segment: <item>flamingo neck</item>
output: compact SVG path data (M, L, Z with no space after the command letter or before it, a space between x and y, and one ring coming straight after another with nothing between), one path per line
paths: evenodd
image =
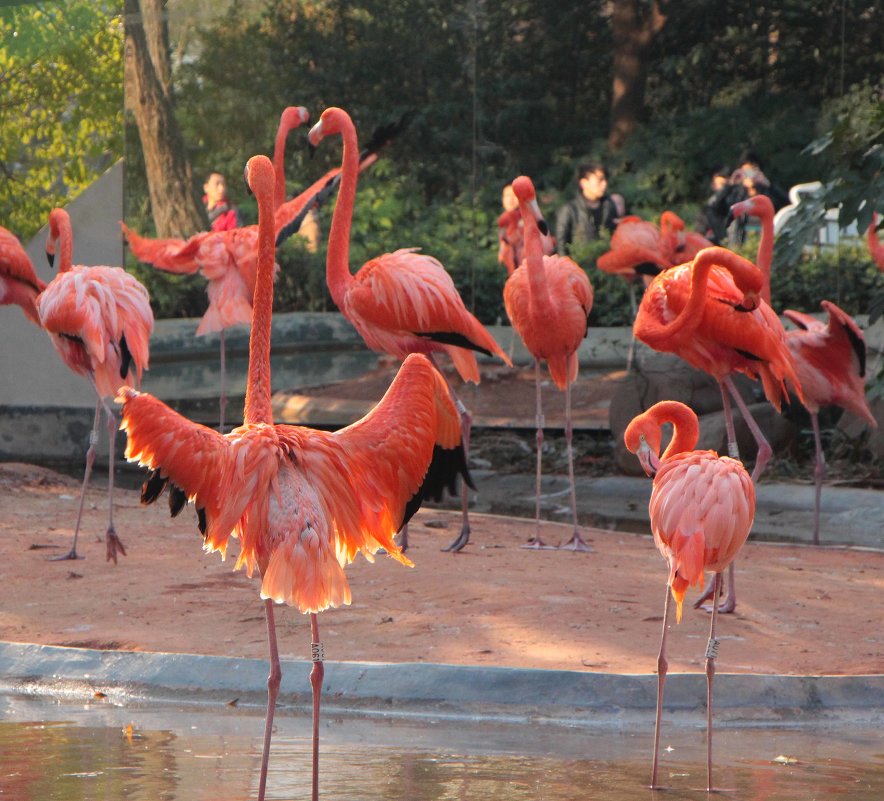
M770 212L759 215L761 226L761 233L756 260L756 264L763 274L763 285L761 295L764 301L770 305L771 299L771 270L774 245L774 232L773 217Z
M549 319L552 313L552 304L547 284L543 256L541 238L537 223L527 203L520 206L524 230L524 243L526 266L528 279L530 307L533 315Z
M661 457L662 462L678 454L694 450L699 439L699 425L697 416L690 408L679 402L661 402L652 409L650 416L652 424L659 427L668 422L673 424L673 437Z
M284 160L285 146L288 134L293 128L281 120L275 137L273 155L272 161L274 174L274 210L278 209L285 201L285 185Z
M271 377L270 350L272 323L273 285L273 271L275 252L274 212L272 206L272 194L268 192L255 192L258 203L258 266L253 301L253 311L249 347L249 358L248 377L244 410L244 423L274 423L271 401Z
M359 158L357 137L355 127L350 119L346 118L343 123L341 132L343 145L341 180L329 235L326 265L326 278L333 300L338 307L342 308L344 298L354 280L349 268L349 247L352 216L359 170Z
M55 220L56 232L56 243L58 264L57 268L60 273L69 271L72 267L72 230L70 219L66 213L57 215Z

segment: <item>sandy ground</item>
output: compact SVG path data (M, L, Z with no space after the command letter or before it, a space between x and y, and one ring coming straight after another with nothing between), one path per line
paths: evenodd
M519 548L532 534L532 521L475 515L472 542L460 555L440 552L459 530L459 514L445 510L421 510L411 530L413 570L380 556L374 565L360 559L348 569L354 600L352 606L322 614L320 625L328 660L452 663L631 673L654 672L665 588L666 568L648 536L586 529L594 552L528 551ZM102 536L107 520L106 495L101 484L88 492L80 561L48 561L67 550L76 511L78 481L43 468L5 463L0 466L0 636L1 640L108 649L188 652L263 658L266 654L265 624L256 583L215 555L204 555L192 507L172 521L163 503L141 508L137 491L118 489L114 523L129 552L117 565L105 563ZM859 674L884 672L884 631L881 627L880 601L884 584L884 553L749 543L738 560L738 611L720 619L720 671L795 674ZM684 619L670 637L670 669L694 671L701 669L710 616L686 607ZM308 657L309 631L306 617L287 609L277 616L282 654L290 658ZM568 539L569 527L551 523L543 525L543 538L554 543Z

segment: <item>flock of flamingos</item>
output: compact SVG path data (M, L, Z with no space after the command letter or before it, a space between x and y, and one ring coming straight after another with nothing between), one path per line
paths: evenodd
M206 551L225 554L231 535L240 541L236 565L259 575L268 628L271 667L258 799L264 799L274 712L281 676L274 621L274 603L285 603L310 616L313 666L313 800L318 799L318 726L323 664L317 612L352 600L343 568L361 552L370 562L379 551L407 565L405 527L424 499L456 492L459 475L463 484L463 526L450 550L459 550L470 540L467 499L470 416L434 362L434 354L447 351L463 381L480 381L475 352L511 360L462 302L449 275L435 258L409 248L378 256L351 275L349 261L350 230L358 173L377 156L369 150L360 154L354 124L343 109L328 108L307 135L311 145L340 134L343 144L342 165L287 202L281 156L287 132L309 120L305 109L291 106L282 113L274 160L257 155L247 162L245 178L258 203L258 224L226 232L206 232L185 240L149 240L123 227L135 257L164 270L202 273L208 280L209 307L196 333L203 334L241 323L251 323L248 377L243 424L229 432L219 431L192 422L137 387L148 364L148 342L154 324L147 290L122 268L73 265L71 222L63 208L51 211L46 249L51 262L57 255L59 273L47 286L38 277L16 238L0 227L0 304L18 304L32 321L46 330L64 363L93 383L98 397L70 558L77 558L76 542L102 411L113 433L117 424L111 400L122 406L122 427L128 435L125 457L150 469L141 500L151 504L166 490L172 516L193 501ZM598 267L647 285L635 315L634 336L658 351L674 353L720 382L731 455L695 450L700 430L695 412L681 402L662 401L633 419L624 440L653 481L650 515L655 542L669 566L660 652L652 783L655 788L671 598L679 620L686 591L714 573L707 653L707 785L712 785L712 701L717 613L734 609L733 563L753 524L756 483L772 451L731 380L736 371L761 381L766 398L778 409L792 391L810 412L816 439L817 524L823 464L816 413L823 404L837 404L876 426L864 396L865 344L859 326L832 302L823 301L828 323L798 312L783 312L798 328L787 333L769 304L773 209L767 198L757 195L732 210L761 218L762 234L757 263L684 232L679 218L665 213L660 229L633 216L623 219ZM327 280L334 302L372 348L404 360L384 397L363 419L334 433L272 422L270 340L276 246L324 194L338 190L327 250ZM553 383L566 394L566 427L574 534L564 548L586 550L577 526L571 445L570 388L578 374L577 350L586 333L594 292L585 271L565 256L543 255L548 232L529 177L512 182L519 210L499 223L510 274L503 289L506 311L536 363L538 497L542 432L540 362L546 361ZM759 445L751 477L737 452L730 398L736 403ZM108 561L126 553L113 527L112 503L105 543ZM728 597L719 608L722 570L731 567ZM869 248L883 271L884 258L871 227ZM662 425L674 424L673 438L662 452ZM528 546L541 548L538 511L536 534Z

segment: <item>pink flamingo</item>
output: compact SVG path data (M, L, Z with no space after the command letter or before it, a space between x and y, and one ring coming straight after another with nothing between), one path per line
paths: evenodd
M668 667L665 648L669 621L670 595L677 602L676 620L680 622L684 596L688 586L703 585L705 569L714 572L714 594L721 583L721 572L731 564L748 536L754 519L755 501L754 484L741 462L729 457L719 457L714 451L695 451L700 429L697 417L689 407L674 401L662 401L632 420L623 435L627 449L636 454L647 474L653 477L653 489L649 509L655 544L669 565L658 666L658 687L651 787L657 788L659 741L664 685ZM714 661L718 653L719 642L715 637L717 607L713 606L706 656L707 702L707 790L712 792L712 725ZM669 421L675 427L672 440L660 458L661 426Z
M505 284L504 301L509 318L535 359L536 417L537 433L535 527L535 535L524 548L546 548L540 537L541 454L543 438L543 420L541 398L540 363L545 359L554 383L566 395L565 434L568 454L571 508L574 531L572 537L562 548L584 551L592 550L580 536L577 518L572 446L571 387L578 374L578 349L587 332L587 322L593 301L592 285L583 269L568 257L542 255L541 235L547 227L537 203L533 184L527 176L519 176L513 183L523 221L525 256L524 266L514 271Z
M132 275L117 267L72 265L72 235L69 215L64 209L56 208L49 214L49 232L46 249L51 264L58 248L59 273L35 300L40 321L65 364L72 370L90 380L98 396L93 427L90 436L75 528L71 550L60 559L77 559L76 545L81 522L86 490L93 466L102 407L107 417L109 440L108 495L109 517L105 539L107 560L117 562L117 553L127 554L115 530L113 520L114 463L116 424L115 415L107 400L115 396L120 386L140 385L143 370L148 368L150 334L153 328L153 318L147 290Z
M790 353L786 345L783 326L773 310L759 297L763 281L762 273L754 264L725 248L713 247L702 250L692 262L668 269L654 278L644 294L634 325L635 337L658 351L674 353L694 367L710 374L717 380L721 389L730 452L733 458L738 457L729 393L733 397L758 446L752 481L757 481L772 453L770 446L733 383L731 373L740 372L762 383L765 396L778 411L788 395L785 383L789 380L802 400L801 388ZM719 611L732 612L737 602L731 570L727 598Z
M877 230L877 213L873 212L872 221L869 226L866 233L867 246L871 255L879 270L884 273L884 245L879 240Z
M207 552L220 551L224 558L231 534L241 542L236 567L259 572L267 622L271 666L258 799L264 800L275 706L281 675L274 619L274 602L294 606L311 618L313 669L310 677L313 693L313 800L318 799L318 742L320 697L324 670L317 612L352 601L343 568L361 552L370 562L381 547L400 563L411 565L392 537L420 505L422 498L455 481L457 471L467 475L461 444L459 418L442 379L424 355L408 357L379 405L356 423L334 433L272 423L270 343L273 293L274 227L272 222L273 174L270 159L257 155L247 162L246 178L257 199L259 212L258 271L253 307L244 424L225 435L187 420L150 395L123 388L117 398L123 405L123 427L128 433L127 458L152 470L142 490L142 502L151 503L170 485L170 509L175 516L189 499L196 505Z
M861 329L849 315L832 302L823 299L821 306L828 314L828 322L824 323L811 316L795 310L785 310L782 314L799 328L786 332L786 342L792 355L803 393L803 404L810 414L815 444L815 466L814 471L815 497L813 543L819 545L820 506L822 485L825 475L825 457L822 445L818 414L822 405L837 405L866 421L872 427L878 426L865 398L866 346ZM749 215L760 219L761 231L756 263L765 276L763 294L770 298L770 277L774 244L773 218L775 209L769 198L759 194L733 205L730 212L734 216Z
M313 148L326 136L341 134L343 142L341 182L330 231L326 265L326 278L333 300L343 314L354 326L371 349L402 359L410 353L447 352L463 380L478 383L480 378L474 351L497 356L510 366L512 362L483 326L465 307L450 276L439 261L414 249L402 249L373 258L354 275L349 272L350 229L358 175L358 147L355 126L346 111L332 106L325 110L307 136ZM461 533L445 550L459 551L468 543L470 534L468 514L468 489L465 482L463 490ZM470 416L452 389L452 396L462 416L465 448L469 445ZM407 533L403 532L403 547L407 546Z
M37 276L29 257L17 238L5 228L0 225L0 305L18 305L29 320L40 326L39 316L35 304L36 298L47 285Z
M219 429L223 431L227 403L225 330L235 325L248 324L252 315L251 300L254 290L257 267L256 260L257 226L245 226L231 230L202 232L187 239L152 239L140 236L121 222L122 229L133 254L138 260L165 271L181 274L193 274L200 270L207 283L209 305L197 328L196 336L204 336L218 331L220 339L220 368ZM309 114L305 108L290 106L282 112L275 140L273 164L275 173L274 206L278 234L300 213L305 202L317 192L319 182L288 203L283 203L285 192L284 163L284 146L288 133L309 120Z

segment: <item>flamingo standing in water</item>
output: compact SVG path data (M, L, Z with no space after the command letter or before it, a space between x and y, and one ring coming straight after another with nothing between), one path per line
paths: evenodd
M40 322L35 303L36 298L47 285L37 276L31 261L18 239L4 227L0 226L0 305L18 305L29 320L40 326Z
M656 350L676 354L696 369L709 373L718 381L721 391L728 436L728 447L733 459L738 457L733 419L729 396L733 397L759 447L752 477L756 482L772 454L770 446L733 383L731 373L740 372L761 382L768 401L779 411L783 400L789 401L785 382L790 382L803 401L801 386L786 342L783 326L773 310L760 298L763 282L762 272L748 260L724 248L712 247L700 251L692 262L668 269L656 276L646 290L636 317L634 331L637 338ZM732 612L737 599L731 570L727 598L719 611Z
M439 261L414 249L402 249L373 258L354 275L350 273L349 260L350 231L358 174L358 147L355 127L349 115L343 109L332 107L325 110L308 135L309 144L315 148L324 137L337 134L342 135L343 149L340 187L329 236L326 266L326 278L333 300L342 313L354 326L371 349L402 359L410 353L447 352L463 380L479 383L480 377L474 351L497 356L511 367L511 360L482 325L465 307L450 276ZM468 514L468 485L464 482L462 507L463 519L460 535L444 550L459 551L468 543L470 534ZM469 444L470 418L464 406L450 390L462 417L465 450ZM402 546L407 548L407 533L403 532Z
M274 265L273 174L270 159L257 155L247 162L246 178L257 199L259 212L258 271L253 307L244 424L225 435L187 420L150 395L124 388L117 399L123 404L123 427L128 433L127 458L152 470L142 490L142 501L151 503L170 485L170 509L175 516L189 499L196 505L207 552L220 551L223 558L231 535L241 540L236 567L259 572L267 622L271 667L258 799L264 800L274 709L281 677L272 603L286 603L311 616L314 667L310 675L313 692L313 800L318 798L318 746L319 706L323 669L317 612L350 602L351 594L343 569L360 551L369 561L380 548L405 565L411 564L394 541L394 534L420 506L422 498L454 482L458 471L467 477L461 442L459 418L443 380L425 356L408 357L381 402L361 420L334 433L272 423L270 349Z
M714 451L695 451L700 429L696 415L689 407L675 401L661 401L632 420L623 435L627 449L636 454L647 474L653 477L653 489L649 507L652 531L657 548L668 562L669 574L665 599L661 642L658 660L658 687L651 787L657 788L659 741L664 685L667 672L666 646L671 596L677 602L676 621L680 622L684 596L688 586L703 585L705 569L714 572L714 594L721 583L721 573L733 560L747 538L754 519L755 501L754 484L741 462L729 457L719 457ZM706 656L707 700L707 790L712 791L712 726L714 661L718 654L719 641L715 637L717 607L713 606ZM666 422L673 423L674 431L670 444L660 457L661 427Z
M827 324L797 310L785 310L782 314L798 328L786 332L786 342L792 355L803 393L803 404L810 414L815 446L814 484L815 488L813 543L819 545L820 506L822 485L825 475L825 459L819 424L819 408L825 405L838 405L865 421L872 427L878 426L865 398L866 346L862 331L853 319L833 302L823 300L820 305L828 314ZM743 215L754 216L761 221L761 232L756 263L766 277L762 295L770 299L770 276L774 243L773 217L775 208L769 198L759 194L733 205L729 211L734 217Z
M537 203L533 184L529 177L519 176L513 183L523 221L525 256L524 265L512 273L504 286L504 301L508 316L535 360L537 448L536 467L535 535L524 548L546 548L540 537L541 456L543 437L543 420L541 398L540 363L545 359L555 385L566 393L565 433L568 457L573 527L572 539L561 548L585 551L591 550L580 535L577 518L572 445L571 386L578 374L578 349L587 332L587 322L593 301L593 290L586 273L570 258L563 256L543 256L540 236L547 228Z
M86 490L93 466L102 408L107 416L109 439L108 493L109 517L105 539L107 560L117 562L117 554L127 555L125 549L114 529L113 515L114 466L116 419L109 402L121 385L140 384L142 371L148 367L150 336L154 323L147 290L130 274L118 267L72 265L73 246L70 220L66 210L56 208L49 214L49 234L46 249L51 264L58 249L59 273L36 299L36 307L42 327L49 333L52 343L67 366L90 380L98 396L86 460L86 465L71 550L62 559L79 559L76 549Z

